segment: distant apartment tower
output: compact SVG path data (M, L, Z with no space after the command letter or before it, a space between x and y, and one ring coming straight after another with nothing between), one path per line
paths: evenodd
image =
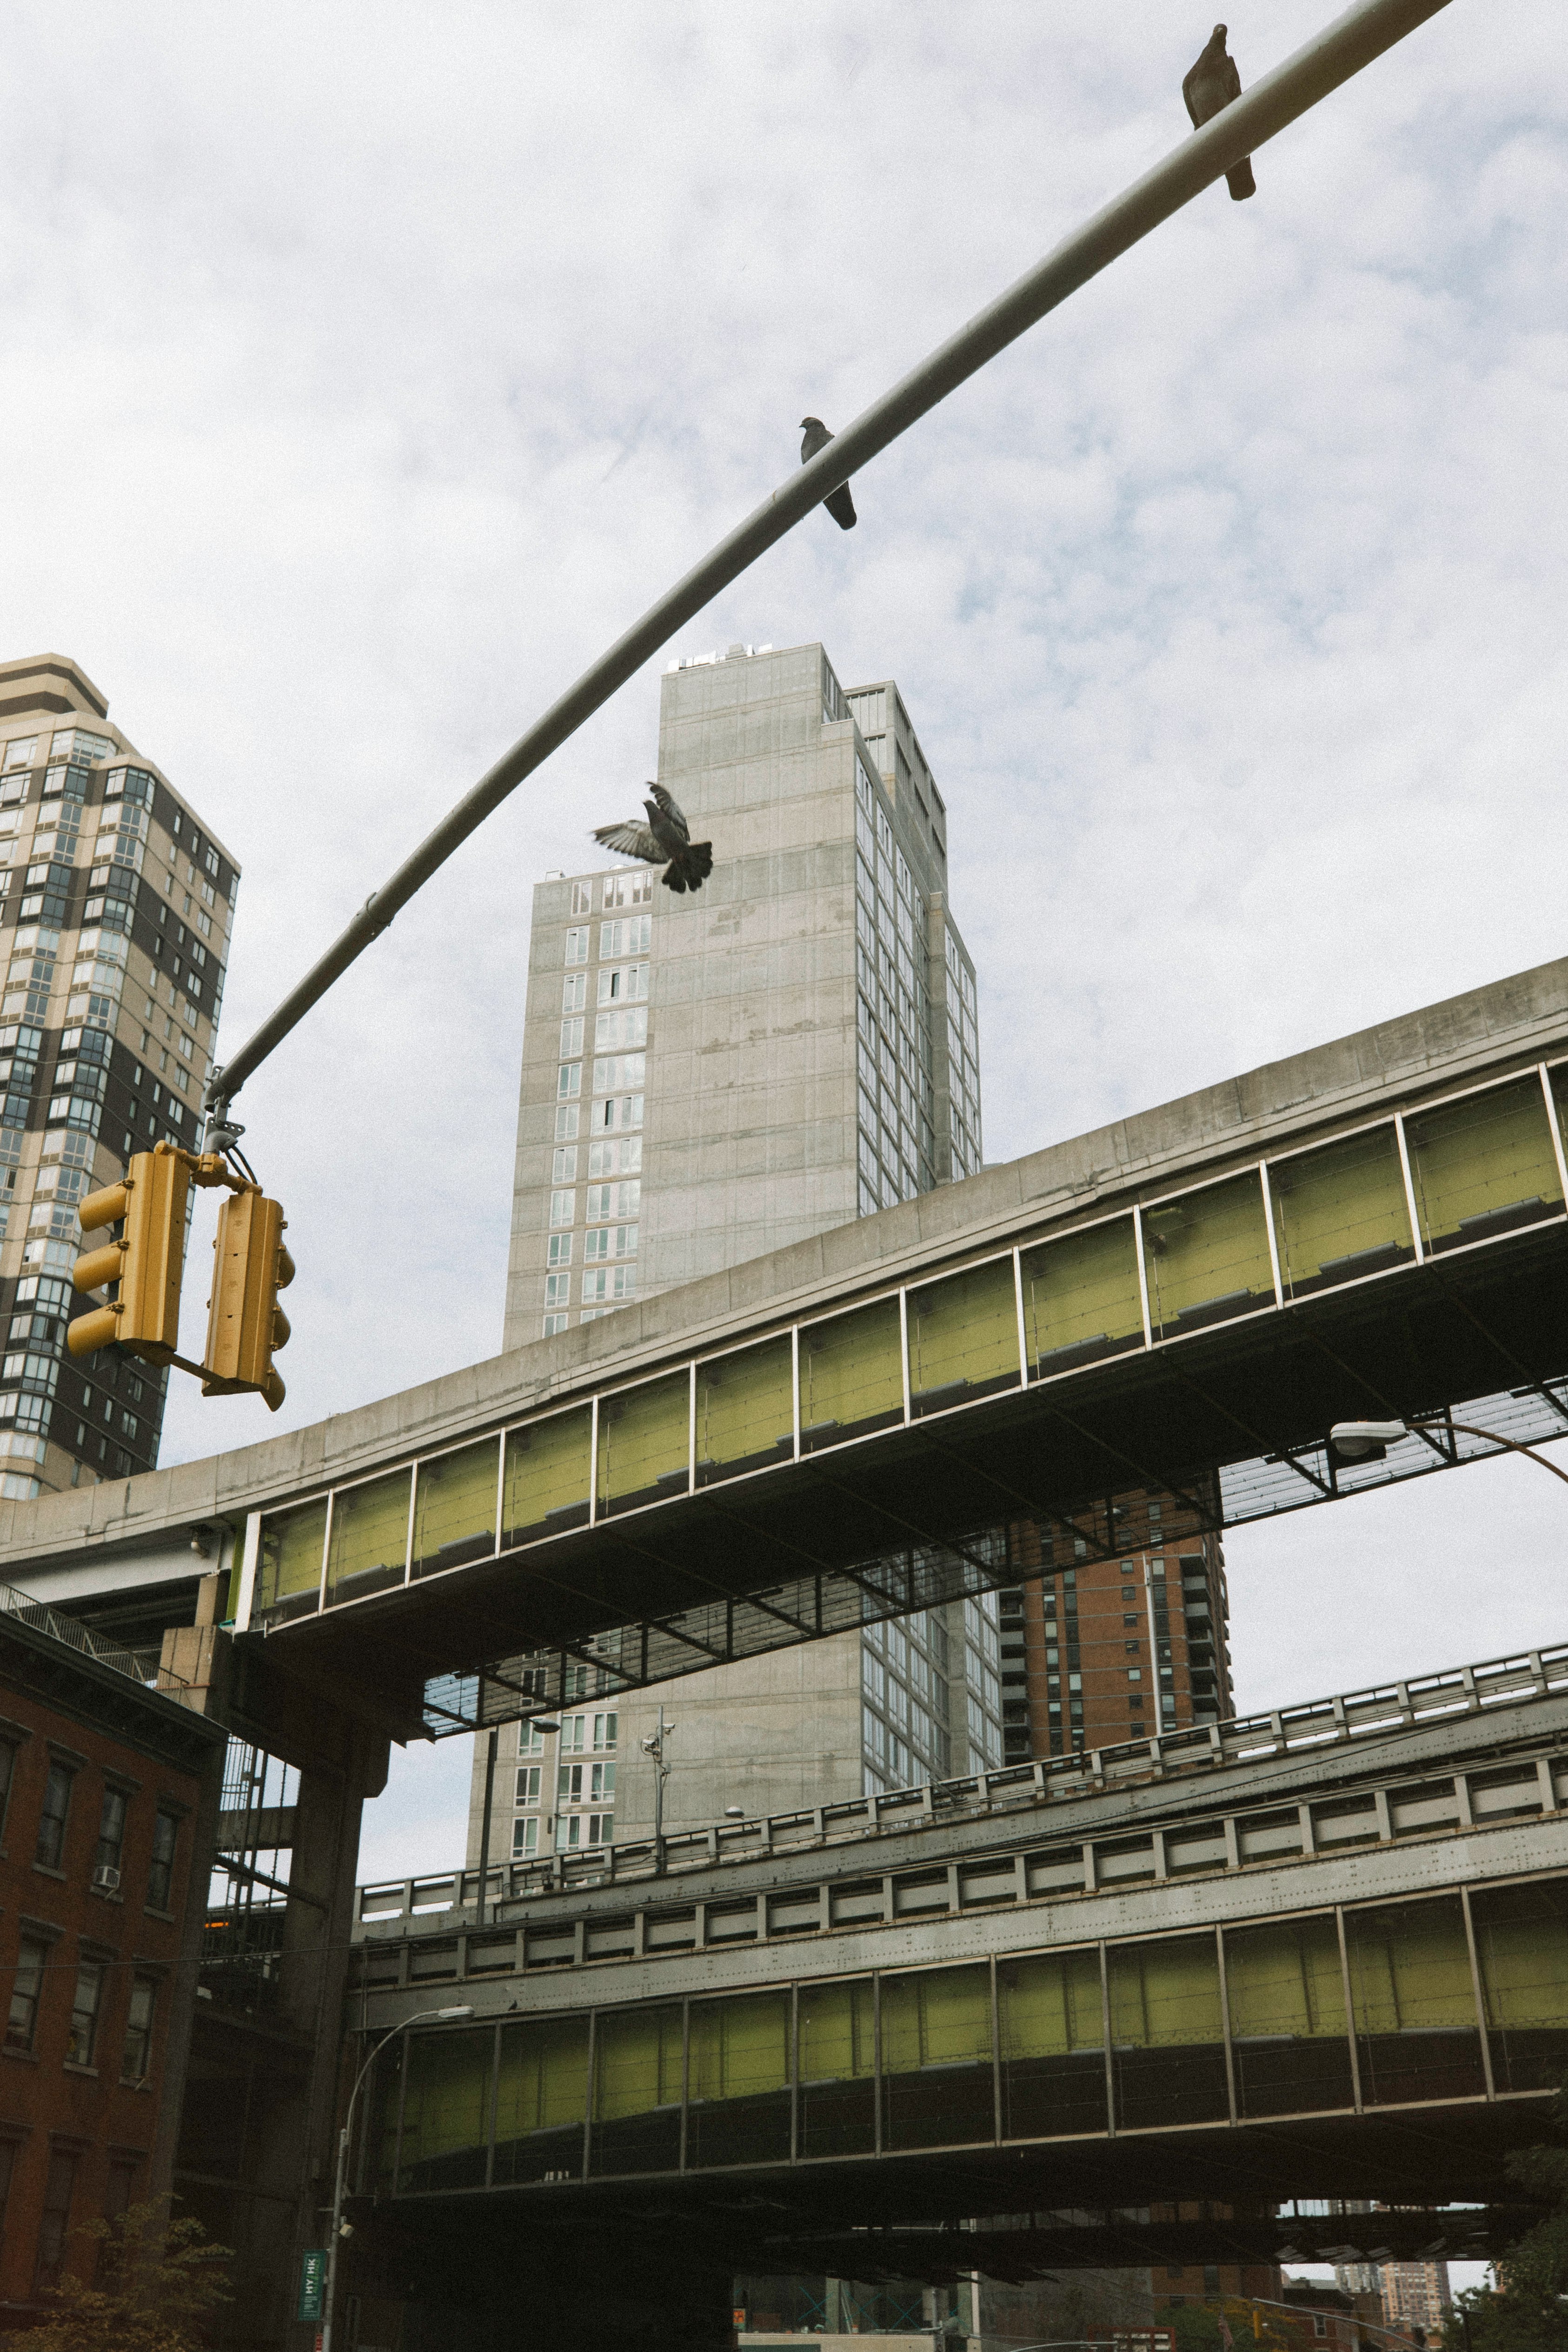
M1378 2283L1384 2320L1390 2326L1420 2330L1428 2340L1443 2329L1450 2312L1451 2295L1447 2263L1429 2260L1383 2263L1379 2268Z
M979 1168L982 1139L974 970L947 907L946 812L894 683L843 691L820 645L779 651L742 648L675 667L663 680L658 775L715 851L714 872L700 892L677 898L645 866L547 880L534 890L506 1321L510 1346L850 1221Z
M1133 1491L1111 1507L1114 1549L1106 1542L1104 1516L1094 1514L1089 1537L1056 1531L1043 1541L1032 1528L1016 1531L1020 1550L1037 1549L1043 1573L1000 1594L1005 1742L1007 1761L1097 1748L1223 1719L1235 1712L1228 1642L1228 1601L1222 1547L1216 1535L1202 1533L1192 1506L1167 1493Z
M894 682L843 689L820 645L744 648L674 665L663 679L658 776L714 849L714 872L700 893L675 897L644 866L549 879L534 891L505 1339L513 1346L873 1213L979 1168L982 1139L974 968L948 909L946 810ZM678 1727L668 1748L667 1824L710 1822L734 1802L758 1811L823 1803L1002 1761L997 1603L989 1594L907 1620L685 1678L660 1694ZM489 1856L530 1858L645 1833L652 1824L654 1770L640 1744L658 1724L658 1700L592 1692L584 1667L581 1706L563 1714L559 1736L512 1727L502 1735ZM468 1853L479 1856L485 1758L477 1758Z
M84 1246L75 1213L83 1194L119 1180L129 1156L163 1139L195 1146L224 983L239 868L158 769L109 720L106 699L76 662L52 655L0 665L0 915L6 958L0 1024L0 1299L6 1346L0 1366L0 1496L25 1500L42 1490L151 1469L158 1457L166 1373L108 1349L77 1364L65 1350L66 1324L87 1303L71 1291L70 1270Z

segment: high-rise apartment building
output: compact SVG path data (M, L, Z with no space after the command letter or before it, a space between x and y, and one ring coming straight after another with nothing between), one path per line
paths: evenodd
M513 1346L886 1207L980 1166L981 1115L974 968L949 911L946 809L894 681L844 689L819 644L776 651L744 647L673 666L663 679L658 775L714 851L713 873L700 893L675 897L644 866L549 878L534 891L505 1338ZM667 1745L666 1823L709 1822L735 1802L758 1811L819 1804L1002 1760L997 1603L987 1594L895 1624L689 1677L661 1695L678 1727ZM566 1711L560 1736L511 1727L502 1735L489 1856L531 1856L647 1832L653 1819L654 1769L640 1744L658 1726L658 1701L589 1690L585 1667L581 1708ZM468 1852L479 1854L484 1757L477 1762Z
M150 1469L157 1459L167 1373L107 1348L78 1365L65 1350L66 1324L84 1304L71 1290L71 1268L83 1247L76 1211L82 1195L119 1179L131 1154L165 1139L190 1147L199 1142L199 1101L212 1061L239 868L158 769L109 720L107 701L76 662L52 655L0 665L0 914L6 967L0 1009L0 1308L6 1343L0 1363L0 1496L13 1497Z
M534 890L505 1341L512 1346L893 1204L980 1166L981 1117L974 969L948 910L946 810L893 682L844 691L819 645L778 651L742 648L674 667L663 679L658 777L715 849L714 872L700 891L678 898L640 866L544 881ZM642 788L625 786L628 815Z
M1384 2320L1389 2326L1419 2331L1428 2341L1442 2331L1452 2307L1448 2264L1437 2260L1385 2263L1380 2266L1378 2282Z
M1016 1545L1038 1551L1042 1574L1000 1593L1005 1738L1007 1761L1100 1747L1224 1718L1234 1712L1228 1643L1228 1601L1220 1538L1199 1532L1196 1514L1176 1496L1153 1491L1125 1496L1111 1508L1114 1549L1107 1540L1104 1513L1095 1514L1089 1536L1056 1535L1043 1543L1034 1528L1017 1530Z

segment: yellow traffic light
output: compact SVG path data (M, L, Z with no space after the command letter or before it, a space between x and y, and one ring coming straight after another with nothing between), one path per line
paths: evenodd
M249 1188L225 1202L219 1214L205 1362L204 1395L255 1390L275 1412L284 1400L285 1386L270 1358L289 1338L289 1324L277 1302L277 1292L294 1278L295 1265L281 1238L286 1223L280 1203Z
M85 1197L78 1215L85 1233L121 1222L122 1237L80 1257L72 1272L74 1287L87 1293L118 1282L118 1299L74 1320L68 1328L68 1345L72 1357L80 1358L113 1342L148 1361L167 1362L175 1356L190 1170L187 1156L162 1143L152 1151L133 1155L121 1182Z

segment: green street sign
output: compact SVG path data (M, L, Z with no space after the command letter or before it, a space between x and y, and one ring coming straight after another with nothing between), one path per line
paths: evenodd
M325 2249L305 2251L301 2256L296 2320L301 2322L319 2320L324 2315L324 2301L328 2256Z

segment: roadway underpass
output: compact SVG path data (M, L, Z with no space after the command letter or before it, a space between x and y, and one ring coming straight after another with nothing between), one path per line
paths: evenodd
M363 1894L350 2010L356 2041L441 2003L470 2004L472 2022L409 2029L379 2061L355 2179L366 2260L426 2277L547 2242L566 2263L679 2241L700 2268L941 2279L995 2263L997 2276L1164 2259L1319 2258L1328 2242L1492 2251L1522 2225L1505 2157L1542 2136L1568 2048L1568 1649L1457 1671L1425 1717L1389 1692L1382 1727L1356 1712L1369 1694L1321 1704L1317 1738L1216 1742L1206 1765L1168 1772L1147 1751L1104 1751L1079 1782L995 1774L915 1811L792 1843L771 1837L679 1873L504 1893L454 1879L450 1909L409 1913L384 1888ZM1370 2200L1407 2212L1319 2220L1274 2210L1295 2200Z

